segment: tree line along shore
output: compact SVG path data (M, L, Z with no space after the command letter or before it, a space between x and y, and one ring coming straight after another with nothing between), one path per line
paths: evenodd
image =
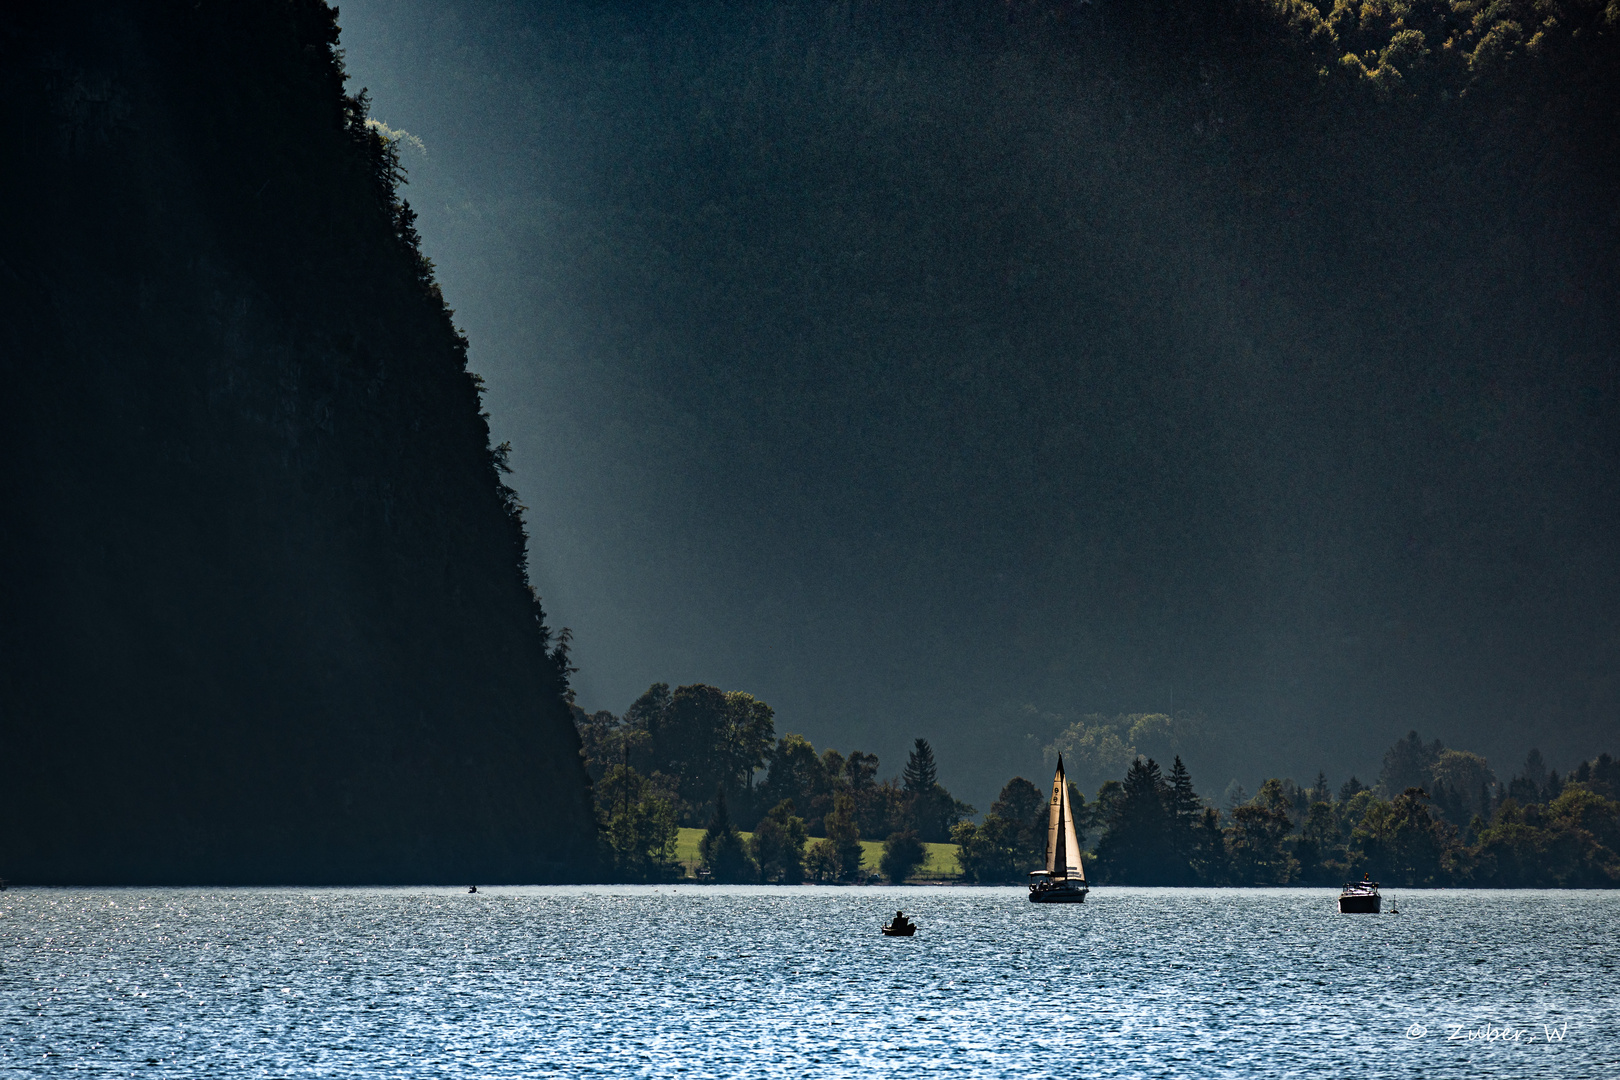
M600 828L602 864L622 880L655 881L681 876L684 866L678 850L681 828L703 828L693 872L702 879L733 882L854 882L875 876L902 882L930 865L947 871L952 860L935 850L949 843L954 825L977 812L940 786L933 751L926 739L917 739L900 776L880 780L878 756L855 749L846 755L829 748L819 753L802 735L776 734L773 708L749 694L699 684L673 689L661 682L649 688L621 717L606 711L574 713ZM883 848L870 860L867 849L876 842Z
M950 843L924 844L924 861L914 868L904 883L918 884L958 883L963 881L960 864L957 860L958 846ZM681 878L697 881L702 867L702 842L707 830L699 828L680 828L676 845L676 859ZM885 882L882 861L885 846L883 842L863 839L860 843L862 850L859 881L875 883ZM752 842L752 832L739 831L739 836L746 847Z
M1044 787L1021 776L1009 779L983 819L939 784L932 747L918 737L900 775L879 780L876 754L817 749L799 734L776 735L773 708L749 694L700 684L675 688L657 683L622 715L573 709L598 819L602 865L622 881L694 880L733 883L1016 882L1044 864L1048 799ZM1366 873L1385 883L1410 887L1620 887L1620 764L1605 752L1561 776L1532 749L1518 773L1501 781L1482 756L1421 739L1415 730L1389 748L1371 787L1353 775L1334 791L1321 773L1308 788L1286 778L1268 778L1254 795L1229 785L1222 807L1200 795L1179 755L1166 770L1151 757L1136 756L1121 779L1104 781L1090 799L1069 784L1090 881L1100 884L1236 886L1332 885Z

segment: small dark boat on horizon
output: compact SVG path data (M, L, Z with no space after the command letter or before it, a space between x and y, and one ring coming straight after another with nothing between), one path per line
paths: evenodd
M1340 913L1381 913L1381 897L1378 890L1378 883L1371 881L1364 875L1363 881L1346 883L1338 899L1338 909Z

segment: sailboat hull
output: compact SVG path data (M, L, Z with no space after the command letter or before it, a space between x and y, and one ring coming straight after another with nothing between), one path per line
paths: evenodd
M1084 885L1074 885L1064 882L1057 882L1031 886L1029 900L1033 903L1082 903L1090 890Z

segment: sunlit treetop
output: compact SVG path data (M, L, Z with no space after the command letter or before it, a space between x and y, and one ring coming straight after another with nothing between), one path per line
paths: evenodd
M1420 74L1462 94L1477 83L1519 65L1538 64L1565 76L1594 65L1613 62L1620 33L1620 0L1332 0L1332 4L1300 0L1262 0L1272 13L1303 35L1322 64L1320 75L1328 78L1335 67L1387 95L1397 92Z

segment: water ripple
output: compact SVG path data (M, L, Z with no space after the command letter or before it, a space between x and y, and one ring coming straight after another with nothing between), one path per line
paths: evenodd
M1331 891L1098 889L1083 907L1032 907L1014 888L660 887L455 889L14 890L0 895L0 1069L6 1076L575 1076L808 1077L849 1075L1183 1077L1620 1076L1620 895L1570 892L1407 892L1400 916L1336 916ZM882 939L876 926L901 906L923 927L914 939Z

